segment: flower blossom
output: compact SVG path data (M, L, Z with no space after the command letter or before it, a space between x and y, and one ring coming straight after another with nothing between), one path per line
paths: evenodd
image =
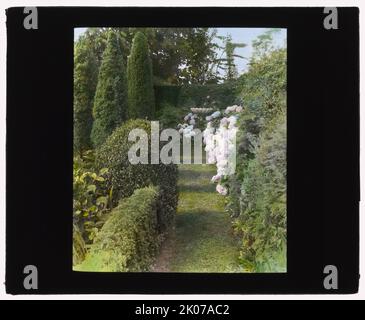
M217 118L221 115L220 111L216 111L210 116L214 119Z
M215 183L219 181L221 178L222 177L218 174L216 175L215 175L211 178L211 182Z
M228 192L227 188L219 184L217 184L216 189L216 191L222 195L227 195L228 193Z

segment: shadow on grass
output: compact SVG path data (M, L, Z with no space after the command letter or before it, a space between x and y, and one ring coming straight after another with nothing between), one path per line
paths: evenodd
M179 184L179 192L190 192L205 193L209 193L214 192L215 188L215 185L211 184L212 185L206 185L182 183L183 184Z
M176 218L175 241L175 249L177 254L171 266L171 270L175 272L238 272L238 240L234 235L230 227L228 215L221 211L197 208L198 209L182 210Z

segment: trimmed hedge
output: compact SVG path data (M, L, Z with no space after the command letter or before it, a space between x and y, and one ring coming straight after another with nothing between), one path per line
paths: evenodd
M237 87L236 82L232 81L221 84L193 85L180 86L172 85L155 85L156 109L161 110L165 104L180 108L201 107L213 107L217 109L222 109L239 102L237 99Z
M183 86L180 92L178 104L179 106L198 107L214 107L218 109L222 109L234 104L237 102L237 90L235 82L225 82L227 83L219 84L197 85ZM208 100L211 105L204 105ZM195 105L190 106L191 100Z
M151 264L158 250L160 242L157 227L157 205L159 197L158 187L147 187L146 188L135 190L131 197L122 200L118 206L111 212L110 216L98 234L86 258L82 264L73 269L79 271L102 272L133 272L146 271Z
M166 105L171 105L169 106L177 107L181 86L173 85L155 85L154 88L155 93L156 109L157 112L162 110L165 104Z
M148 135L150 140L151 125L149 121L140 119L128 121L114 131L113 133L101 147L96 150L96 167L99 169L106 167L109 169L106 178L108 182L108 189L113 188L113 201L114 203L120 199L130 197L135 190L151 185L160 186L160 198L158 212L158 228L161 233L166 230L173 220L176 210L178 198L177 181L178 175L177 166L173 164L167 165L161 164L130 164L128 157L128 151L135 142L128 141L128 136L131 130L138 128L144 130ZM160 141L160 148L164 145ZM151 148L149 148L149 160L150 158L150 152Z

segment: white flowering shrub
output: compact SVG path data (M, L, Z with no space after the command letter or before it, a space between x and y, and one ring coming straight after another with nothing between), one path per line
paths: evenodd
M203 119L202 115L213 109L209 108L191 108L192 112L184 117L185 124L178 124L179 132L186 138L195 137L197 133L196 128L198 124L201 126L202 122L205 122L205 128L203 132L203 141L205 146L206 156L206 162L209 164L216 164L217 172L211 179L212 183L217 183L216 191L220 194L224 195L228 195L228 186L226 182L229 176L235 173L236 159L236 136L238 128L236 124L240 114L243 110L242 106L233 105L226 108L223 112L219 111L215 111Z

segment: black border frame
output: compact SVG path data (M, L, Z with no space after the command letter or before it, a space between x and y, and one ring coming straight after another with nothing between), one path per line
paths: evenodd
M80 293L202 293L262 293L355 293L358 289L359 267L359 214L358 210L359 190L359 8L338 8L339 30L326 30L323 26L323 8L266 7L262 8L208 8L88 7L38 7L39 30L25 30L23 26L23 8L11 8L7 10L7 158L6 287L7 293L18 294ZM287 273L228 274L216 273L84 273L72 271L72 203L72 194L73 40L73 28L91 26L164 26L275 27L287 29L288 61L288 94L287 98L288 116L288 220ZM37 265L39 276L39 289L27 291L23 286L23 268L30 264ZM323 288L324 266L330 264L337 265L339 274L339 289L329 291Z

